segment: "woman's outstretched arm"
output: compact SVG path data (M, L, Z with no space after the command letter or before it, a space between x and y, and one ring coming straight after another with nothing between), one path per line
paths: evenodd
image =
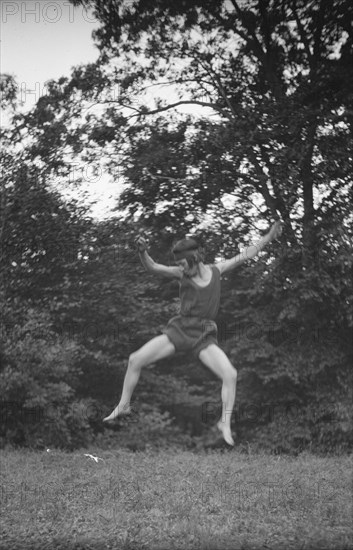
M233 270L241 265L246 261L253 258L269 243L273 240L279 237L282 232L282 224L280 221L276 221L271 228L269 232L256 243L245 248L237 255L232 258L216 263L215 265L219 270L221 274L227 271Z
M154 274L168 277L177 278L181 278L183 273L180 267L176 266L166 266L162 264L156 263L150 256L147 251L147 243L145 239L140 236L136 241L138 248L140 260L147 271Z

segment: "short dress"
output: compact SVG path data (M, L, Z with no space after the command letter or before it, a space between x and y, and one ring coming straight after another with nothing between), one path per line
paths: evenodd
M180 314L172 318L162 332L166 334L175 347L176 351L191 351L194 355L198 356L201 350L205 348L212 343L218 344L217 335L217 326L215 320L218 312L220 300L221 280L221 276L219 270L212 264L212 276L208 285L204 287L199 286L190 278L183 275L179 283L179 294L181 303L180 310Z

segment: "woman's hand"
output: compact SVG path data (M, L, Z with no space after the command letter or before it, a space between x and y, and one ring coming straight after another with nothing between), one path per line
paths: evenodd
M138 252L141 253L145 252L147 249L147 243L146 239L142 236L140 235L135 241L136 244L138 248Z

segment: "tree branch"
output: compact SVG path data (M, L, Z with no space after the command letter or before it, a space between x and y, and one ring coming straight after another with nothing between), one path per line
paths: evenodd
M224 116L228 118L226 114L222 108L214 103L197 100L181 100L177 102L164 106L159 107L155 109L149 110L142 110L132 106L123 104L118 100L106 100L104 101L99 101L95 103L90 105L87 110L93 107L98 105L111 104L118 104L122 108L128 108L132 110L136 111L136 114L130 115L129 119L142 116L155 114L166 111L173 108L177 107L181 105L197 105L211 108L219 112Z
M226 95L225 91L220 79L216 73L212 74L212 67L204 67L204 66L201 61L200 63L201 65L209 76L210 76L211 80L212 81L214 86L219 92L228 106L234 118L236 118L236 114L233 107L230 102Z
M255 152L250 148L249 151L249 155L254 165L256 171L259 177L258 183L254 182L255 189L261 193L264 198L266 204L272 215L274 219L278 219L278 214L276 208L276 202L275 198L271 195L270 191L266 183L267 176L263 171L261 166L258 160L257 160Z
M176 178L164 175L155 175L150 172L148 168L144 168L144 172L148 174L152 179L167 179L170 181L174 181L183 182L187 181L187 178Z
M150 115L165 111L177 107L181 105L197 105L211 108L218 111L226 116L223 109L214 103L201 101L197 100L180 100L180 101L161 107L147 111L140 111L138 115L133 115L129 118L131 118L135 116L139 116Z
M317 26L314 33L313 59L313 70L315 71L317 67L320 55L321 37L324 24L324 14L325 10L330 2L327 0L321 0L318 15L318 21Z
M252 37L254 46L255 46L254 53L259 60L264 61L265 59L265 53L258 39L255 31L247 23L244 18L244 14L243 13L237 4L236 0L231 0L232 3L243 25L251 36ZM247 36L246 39L249 44L249 36Z
M296 0L292 0L292 11L296 21L300 36L300 37L302 41L308 58L309 65L312 69L312 54L310 50L310 44L305 33L305 31L297 12L297 9Z
M269 159L268 153L266 151L264 147L260 145L261 154L264 158L269 170L271 184L273 188L274 193L274 197L276 208L280 213L284 222L285 222L288 230L288 235L292 243L296 243L296 238L292 226L290 219L290 206L289 209L283 198L280 192L280 188L277 184L277 181L274 172L273 167Z
M244 14L239 7L236 0L231 0L241 21L242 25L246 28L250 36L245 38L247 42L252 48L253 53L261 64L267 76L268 83L276 99L280 99L282 96L282 89L281 82L274 70L272 68L270 60L270 56L271 50L268 51L264 50L257 36L254 28L248 23L244 17ZM241 36L240 31L237 29L238 34Z
M190 82L195 82L195 78L184 79L180 78L181 79L177 79L166 81L153 83L143 87L139 88L139 92L142 92L152 87L161 86L170 86L174 84L184 84ZM209 84L210 83L206 80L200 79L196 82L200 82L205 84ZM119 81L116 82L119 84Z
M150 172L148 168L144 168L144 170L148 175L154 179L167 179L171 181L178 181L180 182L191 181L191 178L176 178L162 174L155 175ZM240 178L245 179L247 178L247 174L240 172L236 171L232 171L232 176L233 176Z
M269 29L269 23L267 13L267 8L269 7L264 5L264 0L258 0L259 9L261 16L263 20L263 30L265 42L267 50L267 52L269 52L271 47L271 33Z
M140 113L140 110L137 108L130 105L127 105L123 103L119 100L103 100L105 101L100 101L93 103L88 107L87 106L86 111L96 106L101 105L113 103L117 103L121 108L125 108L133 110L137 112L137 117Z

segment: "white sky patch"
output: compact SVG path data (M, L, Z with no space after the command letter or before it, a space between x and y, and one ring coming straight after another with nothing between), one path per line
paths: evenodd
M91 36L94 29L98 27L97 21L93 18L92 13L88 12L82 7L75 8L67 1L54 1L48 2L11 0L7 2L2 1L0 6L1 28L1 72L15 76L19 87L20 95L26 111L33 107L37 100L46 93L46 81L69 75L73 66L94 61L98 58L98 50L94 44Z
M230 210L234 209L236 204L238 201L238 199L232 195L228 193L227 193L223 195L220 200L221 200L222 204L225 209Z

